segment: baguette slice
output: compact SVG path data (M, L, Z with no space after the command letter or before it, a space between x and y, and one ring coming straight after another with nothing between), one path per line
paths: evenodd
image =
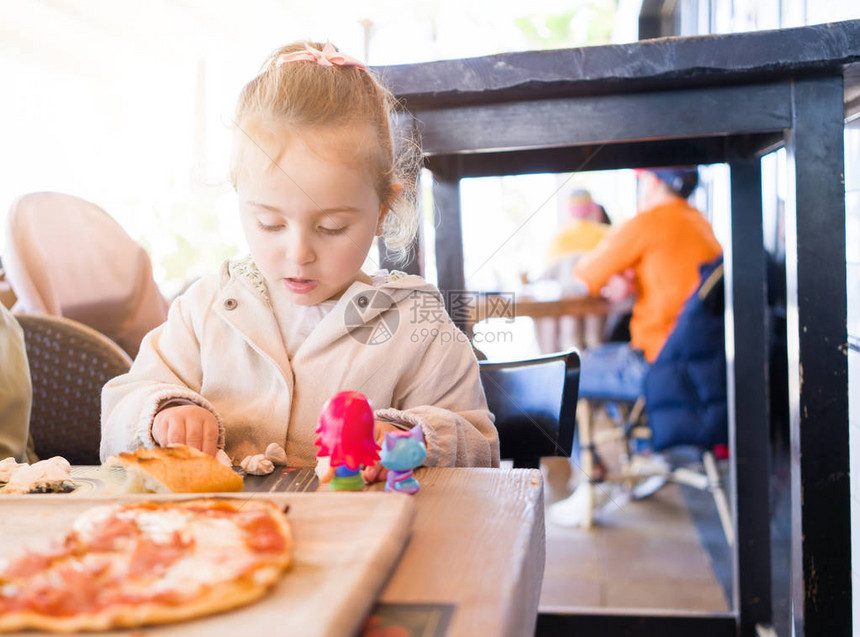
M166 447L140 448L132 452L125 452L109 457L104 466L118 466L124 469L127 478L122 490L129 493L189 493L232 492L241 491L243 487L243 479L230 468L219 463L215 458L192 447L184 445L173 445Z

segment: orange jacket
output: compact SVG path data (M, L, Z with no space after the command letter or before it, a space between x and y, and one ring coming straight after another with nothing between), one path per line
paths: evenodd
M683 304L699 282L699 265L718 256L722 251L710 225L703 215L681 198L674 199L653 209L641 212L625 223L614 228L596 248L577 263L573 272L587 284L591 294L598 295L611 276L632 268L635 274L636 297L630 326L632 346L642 350L646 359L653 363L672 329Z

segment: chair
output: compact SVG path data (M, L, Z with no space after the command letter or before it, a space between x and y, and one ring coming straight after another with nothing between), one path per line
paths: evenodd
M564 352L511 362L479 361L481 378L490 411L494 414L500 440L501 458L512 459L515 467L537 468L541 457L554 456L570 456L573 439L579 378L579 357L575 349Z
M30 422L30 433L40 459L60 454L73 464L99 464L101 389L108 380L129 370L132 359L110 339L81 323L68 319L46 315L18 314L16 318L23 329L33 388L33 400Z
M6 244L3 263L7 277L18 299L12 310L17 313L42 313L66 317L83 323L108 336L133 357L137 354L143 336L166 319L167 305L153 280L151 262L146 252L103 210L94 204L66 194L43 192L20 196L11 206L6 223Z
M590 397L584 401L580 435L582 447L582 466L587 475L591 475L595 457L595 445L614 440L624 440L625 449L620 471L588 482L621 482L632 488L651 477L660 477L710 492L714 499L727 542L731 546L734 541L734 530L727 498L711 447L728 442L723 309L722 260L703 265L701 283L682 308L677 323L658 356L645 375L641 395L619 400L608 397ZM633 470L631 450L638 440L647 439L655 452L683 445L702 449L702 471L681 467L648 473ZM621 415L613 429L592 434L591 408L602 402L614 402L621 407ZM592 513L589 509L582 526L591 525ZM592 492L587 501L591 507L594 501Z

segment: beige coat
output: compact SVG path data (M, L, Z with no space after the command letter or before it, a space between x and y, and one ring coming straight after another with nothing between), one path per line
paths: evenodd
M426 466L498 466L500 445L479 377L479 369L468 339L450 322L437 289L419 277L393 272L379 288L356 281L289 360L276 319L269 304L264 281L249 259L226 263L217 274L200 280L171 305L167 322L146 336L130 372L110 381L102 392L102 458L143 445L154 446L150 426L161 403L181 397L214 411L220 422L221 444L234 460L263 451L271 441L284 445L290 465L307 465L315 463L314 430L324 401L339 390L359 390L371 399L377 418L407 427L423 424L428 451Z
M32 397L31 379L25 347L24 337L21 327L5 306L0 305L0 460L10 456L14 457L19 461L27 461L26 448L28 436Z

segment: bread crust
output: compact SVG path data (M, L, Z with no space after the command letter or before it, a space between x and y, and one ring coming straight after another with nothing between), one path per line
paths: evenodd
M58 617L30 611L16 611L0 614L0 633L30 629L42 630L57 633L68 633L82 631L94 631L178 622L206 615L220 613L251 603L264 595L278 580L282 572L290 566L292 560L293 542L291 528L285 517L272 502L252 500L236 502L235 509L245 511L253 509L265 510L276 525L284 541L284 548L276 556L269 556L236 579L217 582L206 586L196 597L171 603L150 601L137 604L127 603L118 603L95 612L83 612L72 616ZM174 507L216 507L221 505L212 503L231 502L229 498L202 498L198 499L156 503L159 509L168 509Z
M168 492L183 493L232 492L242 491L243 479L230 468L223 465L211 456L187 445L174 445L167 447L140 448L132 452L124 452L107 459L105 466L121 466L132 478L136 478L143 491L159 493Z
M277 579L282 569L272 566L256 570L254 575L208 589L197 598L178 605L170 605L162 603L128 604L117 605L102 612L84 613L71 617L57 618L28 611L8 613L0 617L0 632L9 632L27 629L42 630L57 633L65 633L123 628L183 621L207 615L224 612L250 603L260 598ZM262 579L264 583L258 581L258 577Z

